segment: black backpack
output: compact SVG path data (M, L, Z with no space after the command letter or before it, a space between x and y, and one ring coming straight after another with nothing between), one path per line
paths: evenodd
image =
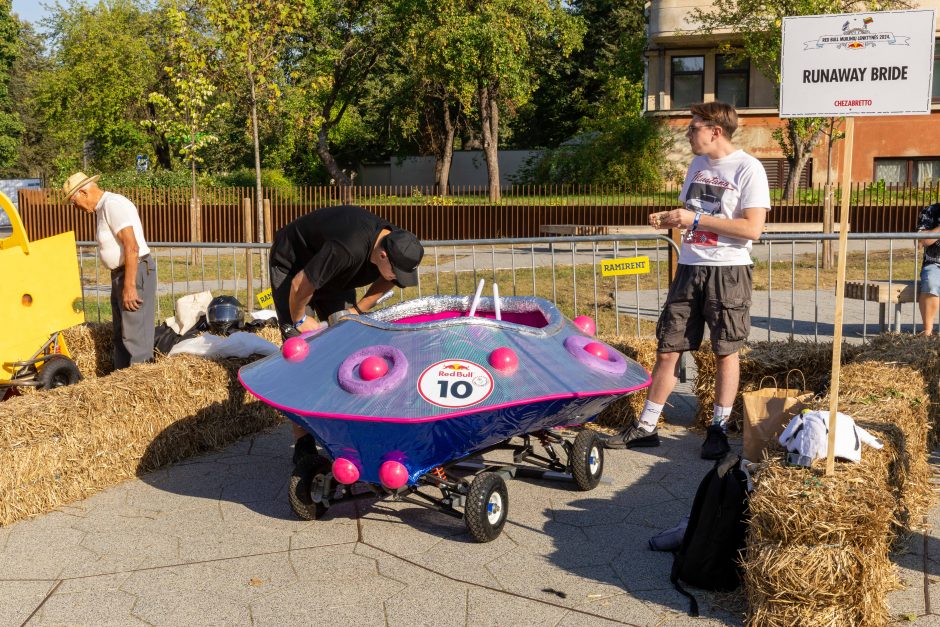
M686 532L681 546L675 555L670 581L679 592L690 599L690 616L698 616L698 604L694 597L681 587L680 581L706 590L729 591L736 589L740 583L740 565L741 553L745 546L748 512L747 476L740 468L740 455L728 454L706 474L695 495Z

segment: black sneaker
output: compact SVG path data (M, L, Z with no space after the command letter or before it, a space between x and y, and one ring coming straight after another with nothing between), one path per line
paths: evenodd
M644 447L655 447L660 445L660 439L658 433L658 429L654 427L653 431L647 431L637 424L634 424L622 431L607 438L605 442L605 447L611 449L618 449Z
M294 465L297 465L300 460L307 456L312 456L318 453L316 442L312 435L307 434L295 441L292 460Z
M717 460L723 458L725 454L730 451L730 447L727 436L721 426L716 424L712 424L707 428L706 437L701 449L701 458L708 460Z

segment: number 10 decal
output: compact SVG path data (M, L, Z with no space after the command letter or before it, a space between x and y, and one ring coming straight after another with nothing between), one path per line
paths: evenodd
M486 399L493 392L494 382L492 375L483 367L478 364L464 360L453 359L435 363L424 370L418 380L418 391L424 400L434 405L447 408L457 408L468 407Z

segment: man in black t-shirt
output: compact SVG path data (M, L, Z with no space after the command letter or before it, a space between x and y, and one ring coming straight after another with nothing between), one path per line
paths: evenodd
M330 315L344 309L361 314L370 309L383 294L394 286L405 287L417 285L417 269L425 251L414 234L399 228L358 206L342 205L320 209L295 220L276 232L270 255L270 277L275 307L284 337L316 329L320 324L307 314L307 305L311 307L321 321L326 321ZM362 299L356 300L355 288L370 285Z

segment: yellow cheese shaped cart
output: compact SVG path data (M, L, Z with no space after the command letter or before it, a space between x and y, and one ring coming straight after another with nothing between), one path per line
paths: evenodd
M82 296L74 232L69 232L30 242L18 213L7 196L0 192L0 207L10 219L12 232L0 233L0 358L0 397L11 388L26 386L48 389L76 383L82 376L70 355L61 331L84 321L84 314L79 307Z

